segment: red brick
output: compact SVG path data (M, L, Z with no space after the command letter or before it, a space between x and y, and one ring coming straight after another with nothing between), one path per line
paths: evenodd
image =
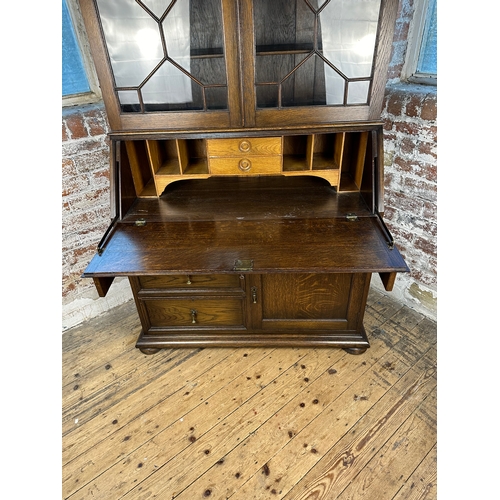
M103 168L105 169L94 170L96 171L92 172L92 177L95 181L100 182L100 179L104 179L107 183L109 183L110 173L108 168Z
M437 168L436 166L423 161L418 156L412 157L404 157L396 154L393 164L393 167L399 168L403 172L418 177L425 181L436 183L437 175ZM433 192L436 190L432 187Z
M90 135L93 136L103 135L107 133L107 128L102 113L98 110L94 110L85 114L85 122L89 129Z
M411 94L408 102L406 106L405 115L411 117L418 117L420 116L420 112L422 105L422 96L419 94Z
M389 97L387 104L387 112L395 116L400 116L402 112L404 101L402 94L398 93L392 93Z
M398 241L399 247L405 248L407 252L409 247L411 248L414 235L410 232L404 229L399 226L391 225L391 221L386 221L387 225L389 228L395 241Z
M416 142L414 138L404 137L403 137L400 142L400 149L403 154L408 155L412 155L414 152L416 146Z
M403 157L399 155L395 155L393 163L393 165L398 167L401 171L406 173L415 174L417 171L417 167L415 163L416 163L414 159L408 159Z
M435 121L437 117L437 103L435 94L428 94L422 105L422 109L420 115L423 120L430 121Z
M432 183L437 183L437 165L427 163L423 164L424 168L421 170L423 177L428 181Z
M74 282L68 282L65 280L63 280L63 284L62 295L63 298L69 296L71 293L72 292L76 290L76 286Z
M418 282L426 286L430 287L435 286L437 282L435 274L430 274L427 272L421 270L416 266L414 266L410 268L411 270L411 276Z
M85 150L88 151L75 157L75 164L77 169L80 174L97 171L95 170L109 169L109 152L101 148L98 149L94 147L93 149L82 148L81 153Z
M426 200L435 200L437 197L437 185L433 183L430 183L424 179L420 178L405 177L403 183L405 191L412 194L412 196L419 196Z
M64 142L68 140L69 139L65 121L63 119L62 126L62 142Z
M421 155L426 155L431 156L435 159L437 160L437 155L436 146L437 146L435 142L428 142L420 141L418 145L418 153Z
M392 192L388 190L388 198L387 203L388 205L396 207L400 213L403 212L420 216L423 210L423 206L424 202L421 198L414 195L411 191L407 191L408 194L404 193L396 192Z
M70 133L72 139L78 139L88 137L88 134L84 122L82 115L78 114L74 114L72 115L68 115L65 120L68 129Z
M406 41L408 40L408 36L410 23L409 20L403 20L397 22L395 28L394 36L393 38L393 42Z
M384 120L384 126L383 124L384 131L391 131L393 128L393 120L387 118L385 119ZM388 135L387 132L384 132L384 137L386 138L395 137L395 135L394 134Z
M63 183L62 197L68 196L74 193L77 193L81 191L83 186L88 183L86 180L79 177L70 177L72 178L65 179Z
M437 247L435 243L432 238L426 239L422 237L416 236L413 243L416 249L420 249L422 251L427 255L435 257L437 256Z
M409 122L395 122L394 127L396 131L397 132L405 134L413 135L414 136L418 136L422 129L421 125L417 123Z
M62 172L63 182L65 178L66 178L77 175L77 171L76 171L74 163L71 159L66 158L62 158Z
M424 204L423 208L423 212L422 214L425 219L437 221L437 206L435 202L425 201Z

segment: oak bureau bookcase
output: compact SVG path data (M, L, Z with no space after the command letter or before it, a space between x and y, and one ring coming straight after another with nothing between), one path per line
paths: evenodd
M105 296L115 276L128 277L142 326L136 347L149 355L165 347L210 346L339 346L357 355L370 346L362 323L372 273L378 273L386 289L391 291L398 272L409 272L383 220L383 133L380 118L398 0L79 0L110 124L112 220L83 276L93 278L100 296Z

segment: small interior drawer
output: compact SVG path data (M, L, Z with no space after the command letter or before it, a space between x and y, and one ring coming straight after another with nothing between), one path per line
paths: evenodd
M216 175L233 175L256 174L277 174L281 173L282 160L282 156L250 156L210 158L209 163L210 173Z
M281 137L253 137L251 138L223 139L215 139L207 140L207 152L208 156L213 157L243 155L282 155L282 141Z
M217 289L242 288L244 282L239 275L234 274L218 274L214 275L176 275L154 276L143 276L139 277L140 289L198 289L202 288Z
M231 297L212 298L195 297L188 299L180 299L176 298L168 299L148 299L143 301L151 326L164 328L175 327L183 327L196 329L206 327L240 327L244 325L243 306L242 299Z

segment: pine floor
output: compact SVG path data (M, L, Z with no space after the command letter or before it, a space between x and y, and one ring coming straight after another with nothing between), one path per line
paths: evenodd
M148 357L134 347L141 326L132 301L63 335L62 488L64 499L140 500L144 499L187 500L205 499L368 500L436 500L437 475L436 372L436 323L372 289L365 317L365 326L372 347L358 357L337 349L273 348L226 349L220 348L165 350Z

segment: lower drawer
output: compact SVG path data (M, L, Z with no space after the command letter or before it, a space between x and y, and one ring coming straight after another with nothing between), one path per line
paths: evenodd
M281 156L250 156L246 157L233 157L209 158L210 173L217 175L233 175L256 174L277 174L281 173L282 160Z
M151 327L167 328L170 327L188 327L195 328L212 327L244 326L243 304L242 299L231 297L224 297L224 298L158 299L151 299L143 300L142 302L148 316Z

